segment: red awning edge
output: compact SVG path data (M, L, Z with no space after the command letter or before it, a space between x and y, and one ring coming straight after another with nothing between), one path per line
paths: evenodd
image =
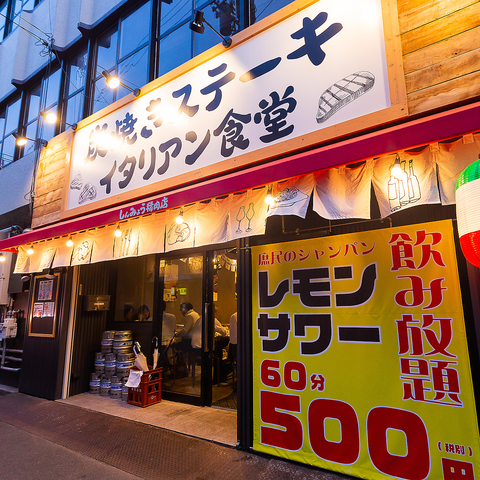
M114 223L121 221L120 212L153 200L167 199L169 209L196 202L263 185L288 178L347 164L382 155L436 142L474 132L480 131L480 102L398 125L326 146L249 168L242 172L232 173L190 186L177 189L161 194L91 214L46 226L5 239L0 240L0 251L16 251L17 246L57 237Z

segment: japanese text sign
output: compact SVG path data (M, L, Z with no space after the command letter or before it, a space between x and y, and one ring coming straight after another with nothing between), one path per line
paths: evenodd
M442 480L473 479L479 473L480 444L451 222L444 221L353 234L256 247L252 249L253 275L254 429L254 449L350 475L373 479L398 478L410 480Z
M382 111L391 107L382 13L382 0L369 0L365 2L322 0L311 5L194 68L80 129L74 134L66 208L71 214L90 209L94 202L124 198L126 193L148 188L153 191L226 170L239 165L252 163L265 157L267 147L298 138L303 148L306 144L305 136L342 123ZM287 146L281 153L293 147Z

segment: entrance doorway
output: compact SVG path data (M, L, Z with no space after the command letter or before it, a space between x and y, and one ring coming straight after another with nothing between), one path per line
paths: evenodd
M163 397L204 405L216 405L236 409L235 358L232 340L236 343L236 332L230 332L230 319L237 309L236 300L236 283L237 273L236 248L231 248L160 260L159 269L159 292L161 309L164 309L161 325L162 363L163 370L162 391Z
M138 341L150 365L153 358L154 343L157 337L160 357L158 365L163 367L162 398L198 405L215 405L236 409L236 383L234 345L236 340L230 329L230 318L236 311L237 252L234 244L228 247L218 250L191 251L174 255L151 255L82 266L78 268L73 295L87 297L102 295L109 298L109 308L104 310L90 310L82 300L78 302L73 316L64 395L69 396L89 391L89 384L96 356L103 349L102 340L104 334L119 331L131 331L133 340ZM181 311L181 305L189 307ZM129 311L133 316L127 318Z

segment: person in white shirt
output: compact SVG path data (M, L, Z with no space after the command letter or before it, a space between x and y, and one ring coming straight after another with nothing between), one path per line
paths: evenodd
M214 307L214 313L215 317L214 326L214 330L215 334L217 334L223 337L227 336L228 332L226 328L224 328L218 319L220 311L220 310L217 304L215 304Z
M184 327L176 334L181 337L185 343L184 344L185 350L189 350L191 348L201 348L201 336L202 330L201 325L202 321L200 315L193 310L193 305L189 302L183 302L180 306L180 311L184 317Z

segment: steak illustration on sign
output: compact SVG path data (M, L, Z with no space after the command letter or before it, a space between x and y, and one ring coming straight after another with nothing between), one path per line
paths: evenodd
M322 123L326 121L344 106L352 102L372 88L375 82L375 78L373 74L367 71L359 71L345 77L332 85L322 93L319 100L317 113L316 117L317 123Z

